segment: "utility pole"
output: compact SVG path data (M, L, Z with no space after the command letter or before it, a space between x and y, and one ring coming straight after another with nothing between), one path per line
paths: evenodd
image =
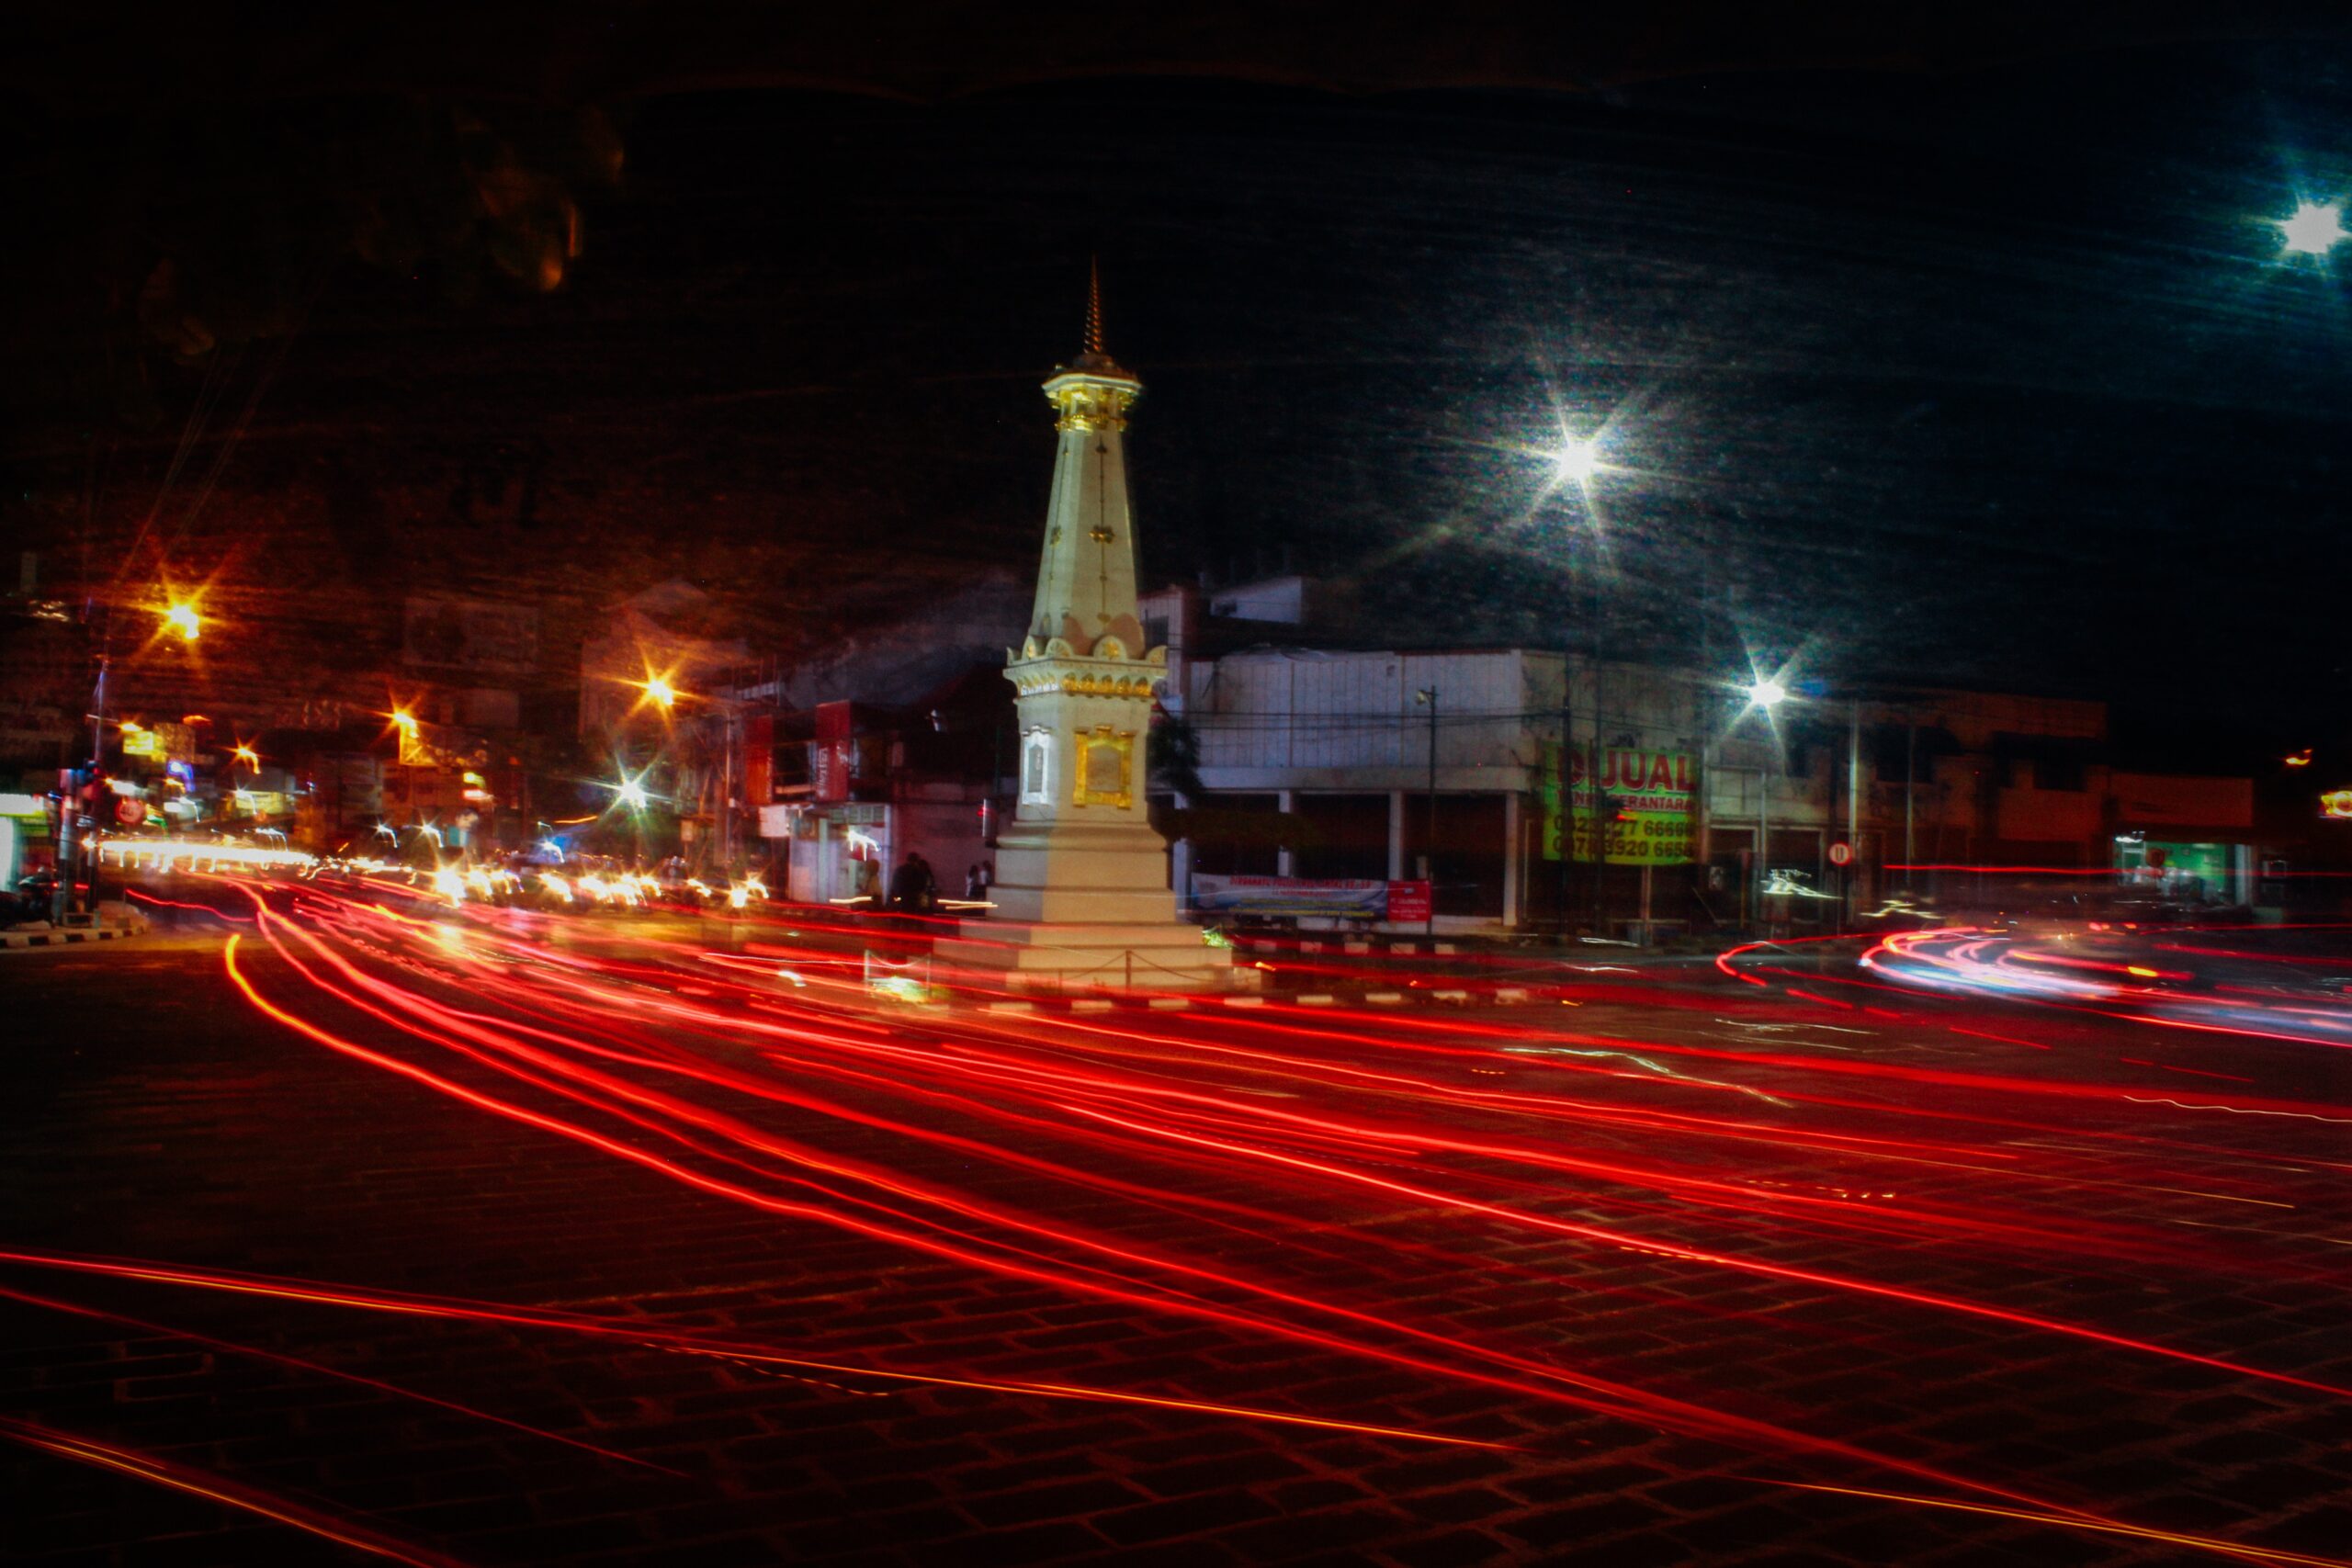
M1859 900L1856 897L1862 863L1859 835L1859 805L1861 778L1860 757L1860 697L1849 698L1849 747L1848 793L1848 825L1847 842L1850 857L1846 867L1845 908L1847 927L1851 928L1859 913Z
M87 910L95 919L100 897L97 799L92 799L92 822L86 838L77 830L82 788L78 782L68 786L62 805L58 845L58 884L52 901L52 920L60 925L76 902L76 860L85 857L89 860ZM91 716L92 736L88 784L94 789L103 773L109 657L102 632ZM68 771L69 780L77 771Z
M1606 738L1603 732L1603 656L1601 563L1596 552L1589 571L1589 617L1592 650L1593 696L1593 747L1589 772L1592 788L1592 900L1593 937L1600 939L1607 936L1607 835L1614 812L1603 815L1609 795L1602 786Z
M1906 751L1905 812L1905 862L1904 885L1906 895L1913 890L1914 867L1917 863L1915 842L1915 814L1917 719L1916 710L1906 706Z
M92 787L97 788L104 770L106 716L108 702L107 681L110 666L109 655L103 647L99 655L93 718ZM97 815L103 800L93 797L93 831L85 850L89 856L88 910L95 920L99 907L102 845L97 837L99 829Z
M1424 933L1433 938L1436 876L1436 850L1438 831L1438 740L1439 691L1432 686L1420 689L1416 696L1429 707L1428 752L1428 795L1425 872L1429 886L1429 902Z
M731 699L720 709L722 776L720 788L718 830L719 871L731 886L735 877L736 796L736 706Z
M1767 901L1770 880L1770 794L1776 753L1781 743L1769 711L1766 716L1767 749L1759 780L1758 818L1756 861L1756 907L1757 936L1769 939L1770 931Z
M1560 839L1557 859L1557 910L1561 937L1565 942L1567 932L1572 885L1572 868L1576 855L1572 753L1576 744L1572 721L1573 658L1564 647L1563 653L1563 685L1560 718L1560 746L1556 788L1556 804Z

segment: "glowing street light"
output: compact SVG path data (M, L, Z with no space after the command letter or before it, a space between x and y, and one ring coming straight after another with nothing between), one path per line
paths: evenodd
M172 602L163 615L164 623L184 641L192 642L198 639L201 630L201 622L195 606L187 601Z
M666 712L673 706L679 696L677 690L664 675L653 674L642 683L648 698Z
M1767 897L1770 890L1770 809L1774 762L1780 745L1772 711L1791 695L1784 684L1773 677L1758 677L1745 691L1750 705L1763 711L1770 737L1760 774L1756 841L1754 898L1758 927L1769 931Z
M650 804L650 797L639 778L623 779L616 786L617 806L632 809L640 809Z
M2282 248L2290 254L2323 255L2348 236L2343 223L2343 206L2341 202L2318 203L2299 199L2294 214L2276 224L2281 232Z
M423 738L419 720L409 710L396 707L389 716L398 733L397 750L398 761L404 766L427 765L432 760Z
M248 743L238 743L232 752L233 760L257 773L260 760L254 748Z
M1594 478L1600 468L1598 444L1591 440L1572 436L1566 438L1549 454L1557 480L1562 483L1586 484Z

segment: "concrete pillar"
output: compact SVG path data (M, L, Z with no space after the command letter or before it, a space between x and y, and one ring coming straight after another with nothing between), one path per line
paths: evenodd
M1286 845L1278 850L1277 874L1285 877L1295 875L1295 852ZM1279 812L1287 814L1293 811L1296 794L1291 790L1277 791L1277 808Z
M1404 848L1408 795L1404 791L1390 791L1389 795L1388 826L1388 880L1395 881L1407 879Z
M1505 927L1515 928L1519 925L1519 910L1521 895L1523 818L1523 796L1515 791L1506 795L1504 882L1502 920ZM1395 808L1392 801L1392 823L1395 818Z

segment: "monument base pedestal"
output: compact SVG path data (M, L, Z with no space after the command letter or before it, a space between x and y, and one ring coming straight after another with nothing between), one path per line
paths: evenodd
M957 936L939 939L934 947L935 976L952 984L1001 985L1010 990L1048 993L1109 991L1193 991L1238 989L1244 977L1253 982L1260 973L1253 968L1235 969L1230 949L1205 945L1198 927L1177 921L1036 924L1014 919L959 921Z

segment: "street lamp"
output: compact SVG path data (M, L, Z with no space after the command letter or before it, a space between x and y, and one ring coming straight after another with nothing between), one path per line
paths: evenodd
M1425 861L1429 900L1424 934L1433 938L1436 876L1436 853L1438 832L1438 741L1439 690L1431 685L1416 691L1416 704L1428 706L1430 718L1428 736L1428 820Z
M1582 485L1589 481L1599 471L1600 464L1598 443L1587 438L1569 436L1549 454L1558 482Z
M673 708L679 696L678 691L665 676L653 673L643 683L647 697L666 713Z
M1781 748L1773 710L1792 698L1789 689L1777 678L1758 677L1745 690L1748 704L1765 715L1769 742L1758 803L1758 913L1762 918L1765 889L1769 886L1770 795L1773 766ZM1849 740L1847 764L1845 842L1849 859L1838 864L1852 868L1841 871L1841 895L1847 920L1858 907L1855 897L1860 873L1856 857L1860 851L1861 740L1860 694L1849 698ZM1910 863L1908 788L1906 784L1905 863ZM1837 794L1833 782L1829 799L1833 808ZM1823 705L1817 696L1808 700L1817 706Z
M185 642L192 642L199 638L201 631L201 620L196 608L190 602L175 601L169 604L162 617L166 626Z
M1545 496L1571 488L1578 493L1595 554L1586 571L1593 694L1592 754L1595 761L1594 783L1598 790L1598 763L1603 745L1601 597L1599 516L1589 489L1602 468L1599 438L1576 435L1564 430L1556 445L1534 454L1549 460L1554 474ZM1574 678L1573 660L1564 643L1560 767L1563 822L1559 886L1562 931L1567 930L1571 866L1577 853L1570 757L1575 746L1571 710ZM1593 874L1591 886L1596 933L1605 927L1607 887L1605 829L1596 808L1592 820Z
M1758 929L1769 932L1766 900L1769 889L1770 829L1770 796L1774 760L1781 745L1772 710L1790 696L1787 688L1775 678L1757 678L1746 691L1750 705L1764 713L1767 733L1767 751L1760 775L1756 858L1756 916Z
M2318 256L2326 254L2335 244L2348 237L2343 223L2343 203L2335 202L2321 203L2299 199L2294 212L2287 219L2276 222L2281 235L2282 247L2288 254Z

